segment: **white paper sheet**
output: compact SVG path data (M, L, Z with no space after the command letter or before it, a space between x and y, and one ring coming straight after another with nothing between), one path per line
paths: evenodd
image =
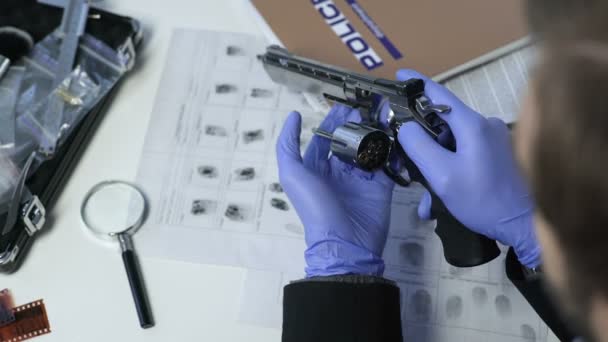
M503 254L492 263L471 269L457 269L447 264L443 258L439 239L432 232L433 224L418 220L416 211L420 196L420 188L396 189L393 200L391 228L384 257L387 264L386 276L396 281L401 289L404 341L556 341L557 339L506 277L504 266L506 248L502 247ZM507 122L514 122L520 105L520 98L525 90L530 68L534 61L535 48L529 47L444 82L446 86L471 107L488 116L498 117ZM245 323L281 328L281 317L264 316L264 323L259 321L264 312L281 313L281 295L277 294L269 300L264 292L273 291L278 283L300 278L281 273L249 270L242 295L244 299L239 319Z
M264 52L266 45L263 40L250 35L187 30L175 30L149 126L137 180L149 197L151 204L150 216L138 240L142 254L193 262L210 263L286 271L303 268L303 232L301 224L285 195L277 186L278 178L274 153L274 143L281 124L289 111L299 109L303 116L303 142L310 141L312 128L323 118L310 110L303 97L273 83L266 74L255 55Z
M443 83L468 105L484 115L503 119L507 123L514 122L518 113L521 99L525 92L530 71L535 63L536 47L527 47L509 55L450 79Z
M548 328L518 291L506 277L504 262L507 248L501 246L503 254L491 263L474 268L462 269L451 266L444 259L440 241L433 231L435 225L418 219L416 210L421 189L417 187L411 189L398 189L394 192L390 233L384 256L387 268L384 276L397 282L401 290L403 327L407 341L547 341ZM293 280L302 278L299 274L290 275L285 273L250 270L242 292L243 300L239 319L244 323L281 328L281 301L282 287L277 288L277 283L286 284L286 279ZM270 295L271 291L279 291Z
M312 136L312 128L317 126L324 116L309 110L304 98L272 83L255 56L266 48L263 41L247 35L186 30L177 30L173 37L168 60L161 82L149 126L136 182L145 190L150 202L150 215L137 241L144 255L201 263L211 263L287 272L303 269L303 228L286 196L279 188L274 147L278 132L287 113L296 107L303 115L302 150ZM430 223L418 221L414 209L400 209L400 205L415 203L421 195L421 187L398 189L394 194L395 215L403 215L397 221L412 220L408 225L426 227L429 243L434 243L435 252L440 251ZM399 235L395 234L387 246L387 264L400 266L404 261L399 256ZM255 88L266 97L252 97ZM233 56L225 54L230 50Z
M138 237L138 248L143 255L191 262L238 266L252 269L242 293L241 321L263 326L280 327L281 319L282 287L291 280L303 277L303 227L286 197L277 186L278 178L274 153L274 145L281 124L289 110L298 109L303 113L303 149L311 137L311 130L323 117L308 108L304 98L272 83L254 56L264 51L265 41L249 35L188 30L175 30L150 122L136 182L145 190L150 202L150 216ZM416 335L412 340L427 341L488 340L520 341L527 336L543 342L546 338L546 328L505 277L502 263L497 262L470 270L457 270L445 264L440 243L433 231L433 223L420 221L415 212L422 189L415 186L407 189L397 189L394 194L391 230L385 253L387 275L398 281L403 291L403 313L406 336ZM509 67L485 66L485 71L449 81L448 86L470 104L507 119L513 117L518 103L515 96L525 84L525 73L511 74ZM473 296L485 296L479 291L485 291L486 303L476 308ZM501 79L504 84L483 93L477 89L491 86ZM506 57L505 65L521 63L520 57Z
M481 341L485 342L502 341L554 341L554 337L548 338L548 328L533 311L525 300L513 286L504 282L489 281L465 275L456 275L448 272L440 272L436 278L426 271L388 269L386 276L397 281L401 289L404 341L410 342L441 341ZM239 319L244 323L277 328L281 328L282 286L288 283L287 279L298 279L300 276L266 271L249 271L242 295L243 303Z

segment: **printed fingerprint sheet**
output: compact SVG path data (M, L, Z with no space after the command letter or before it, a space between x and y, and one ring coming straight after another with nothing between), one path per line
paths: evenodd
M177 29L173 33L166 64L156 96L138 171L137 182L145 192L150 202L149 217L138 238L138 248L143 255L187 262L236 266L249 269L242 295L242 309L238 319L244 323L280 328L282 311L282 287L291 281L303 277L304 229L279 183L274 146L283 121L291 110L299 110L303 116L302 151L312 137L312 131L326 115L312 110L305 97L272 83L255 55L265 52L265 40L246 34ZM423 188L415 186L408 188L398 188L394 191L390 233L384 257L387 265L386 276L397 281L402 291L402 314L406 341L548 341L547 328L504 275L503 257L493 263L472 269L456 269L445 263L440 242L433 231L434 223L418 219L416 210ZM483 101L470 94L477 94L475 88L491 83L492 77L508 77L505 67L514 62L521 68L523 57L515 55L476 74L448 81L447 86L473 106L496 109L494 114L508 119L515 116L516 100L507 100L495 90ZM508 83L505 89L512 98L525 85L523 72L513 74L518 81Z

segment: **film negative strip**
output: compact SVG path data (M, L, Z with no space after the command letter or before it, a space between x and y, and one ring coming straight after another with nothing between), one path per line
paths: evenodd
M8 289L3 289L5 290L0 291L0 327L4 326L11 323L16 320L13 312L14 302L11 294Z
M4 326L0 327L0 342L15 342L22 341L42 335L47 334L51 332L45 306L43 300L39 300L14 308L13 311L15 318L13 322Z

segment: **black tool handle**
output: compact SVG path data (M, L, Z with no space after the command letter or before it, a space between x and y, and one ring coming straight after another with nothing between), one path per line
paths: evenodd
M458 221L445 207L443 203L431 190L432 206L432 214L437 220L435 232L442 241L444 256L448 263L456 267L472 267L484 264L490 262L500 255L500 251L495 241L483 235L474 232Z
M441 200L435 193L416 165L407 155L399 143L395 138L395 143L401 153L404 165L408 172L410 179L421 184L428 190L431 195L432 201L432 209L431 214L437 221L437 225L435 231L442 242L445 258L448 263L456 267L472 267L481 265L490 262L500 255L500 251L495 241L490 239L483 235L474 232L465 226L454 217L445 206Z
M155 326L145 289L137 259L134 251L129 249L122 252L122 256L125 268L128 278L132 294L135 304L141 327L145 329Z

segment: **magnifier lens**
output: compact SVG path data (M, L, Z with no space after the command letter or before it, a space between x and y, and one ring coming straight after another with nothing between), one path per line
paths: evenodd
M130 185L123 183L109 183L101 185L95 190L90 195L83 207L83 219L89 228L97 234L114 235L123 232L139 225L144 214L145 208L145 200L143 196L137 189Z
M95 186L87 195L81 208L82 219L87 227L100 238L119 240L122 252L122 257L139 319L141 328L148 328L154 326L154 323L139 266L131 239L131 235L136 231L143 222L146 210L146 202L144 196L135 186L119 181L106 181Z

